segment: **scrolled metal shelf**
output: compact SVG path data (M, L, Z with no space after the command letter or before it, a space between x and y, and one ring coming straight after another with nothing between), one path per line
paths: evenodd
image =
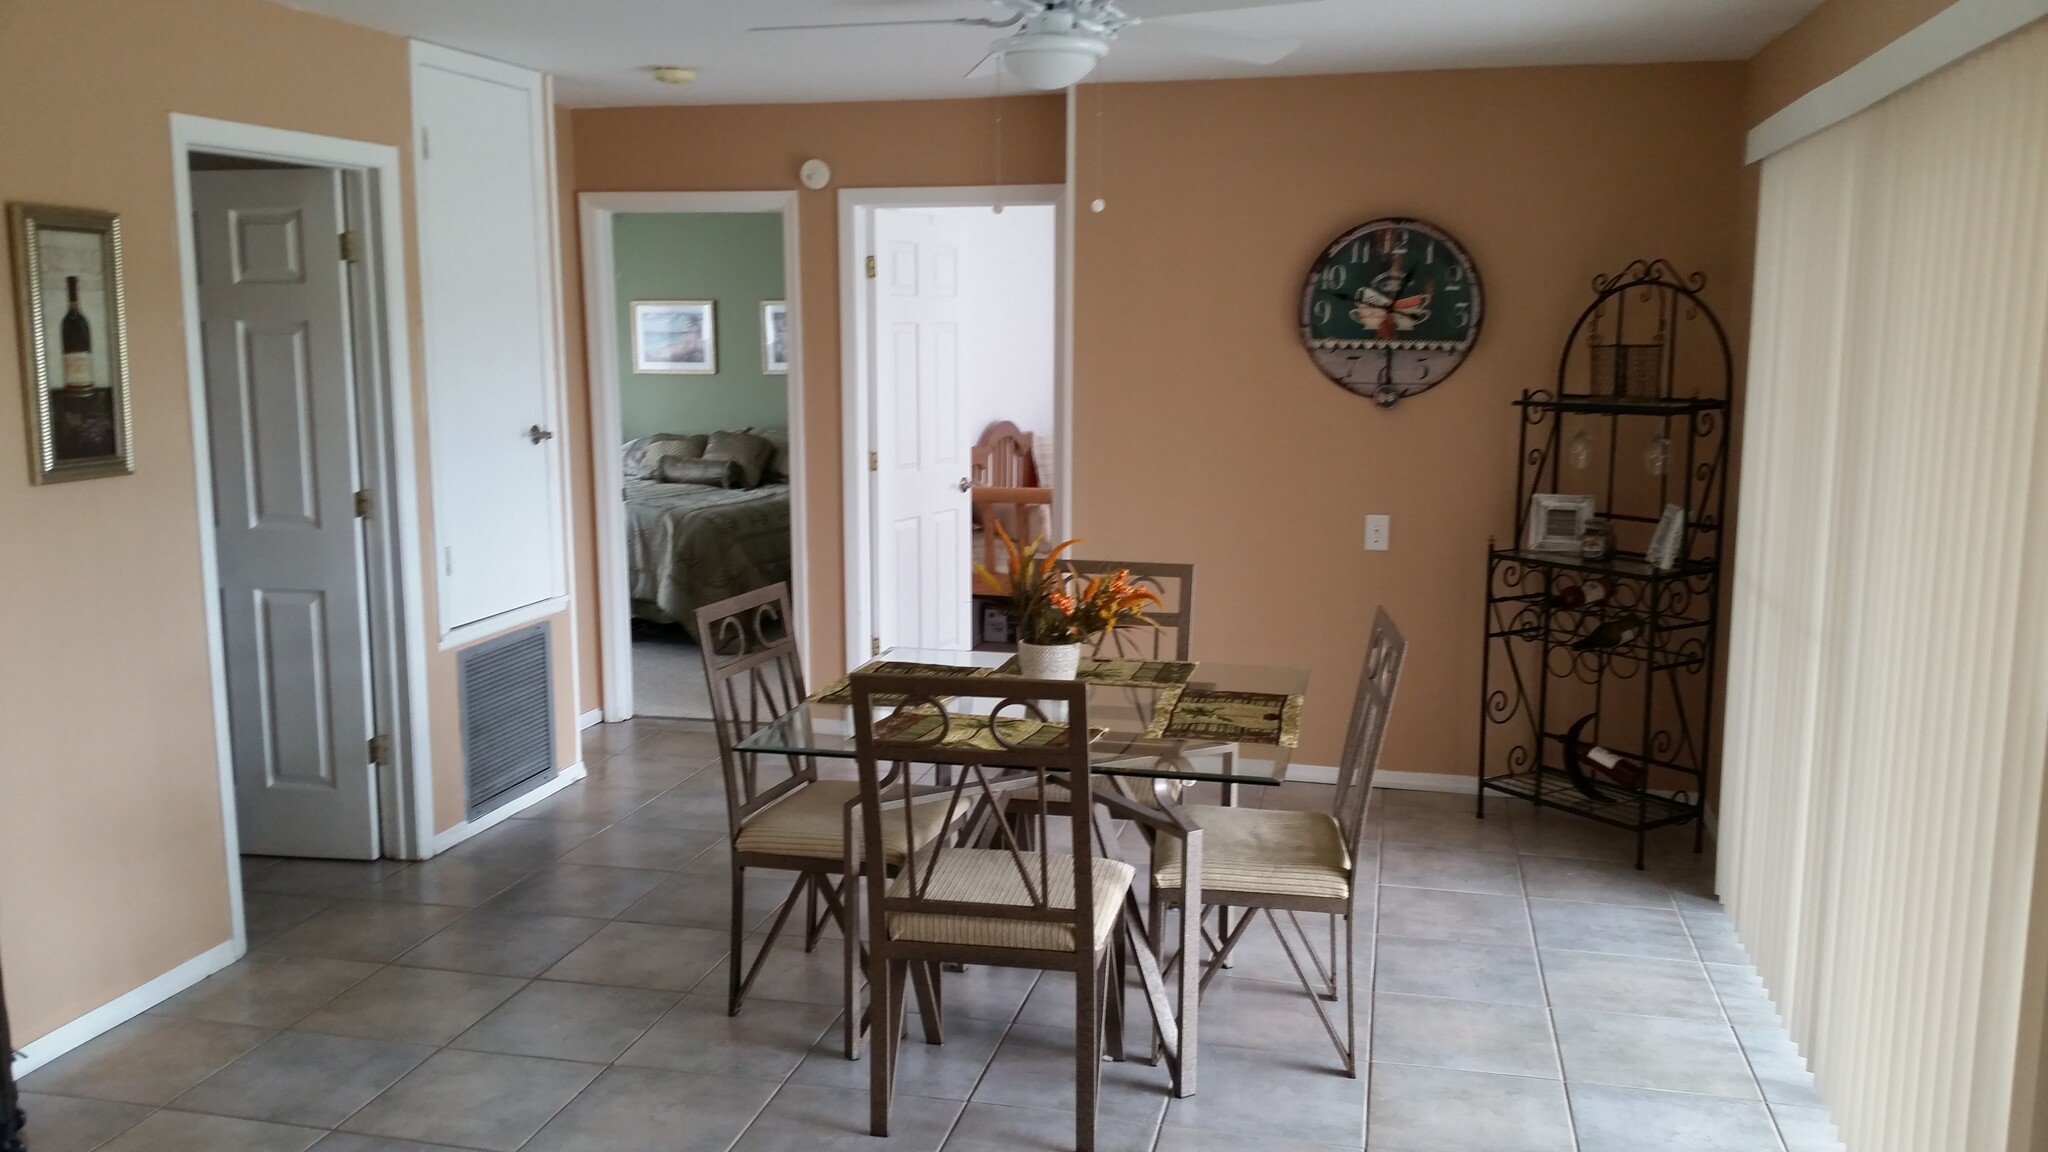
M1542 768L1480 778L1481 788L1527 800L1537 805L1567 811L1629 832L1645 832L1656 828L1690 823L1701 815L1702 805L1690 797L1682 799L1656 792L1631 792L1609 800L1596 800L1575 789L1561 768Z

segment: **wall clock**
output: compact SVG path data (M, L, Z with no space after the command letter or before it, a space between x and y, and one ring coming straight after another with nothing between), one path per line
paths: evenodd
M1384 407L1442 382L1463 362L1475 342L1484 313L1480 280L1466 249L1440 228L1416 219L1388 218L1363 223L1336 238L1313 265L1303 291L1300 314L1302 340L1319 369L1333 382Z

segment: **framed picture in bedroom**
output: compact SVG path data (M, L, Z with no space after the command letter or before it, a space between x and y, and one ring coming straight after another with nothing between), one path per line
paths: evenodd
M41 484L128 474L134 470L120 219L112 212L16 203L9 208L18 332L20 336L31 482Z
M713 374L717 372L715 309L713 301L652 300L633 302L631 306L635 373L647 374Z
M762 358L764 374L787 374L789 370L789 342L787 304L783 301L766 301L761 306L762 337L763 341Z

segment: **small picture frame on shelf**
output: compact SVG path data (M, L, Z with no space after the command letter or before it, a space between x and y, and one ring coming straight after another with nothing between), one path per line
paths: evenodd
M1535 493L1531 495L1526 548L1536 551L1578 552L1589 520L1594 516L1595 504L1592 496L1545 493Z
M1684 536L1686 514L1682 506L1668 503L1663 510L1644 558L1651 566L1660 571L1668 571L1677 563Z

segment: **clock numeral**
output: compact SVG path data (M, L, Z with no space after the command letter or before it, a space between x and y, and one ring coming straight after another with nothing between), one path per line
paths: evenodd
M1436 263L1436 245L1434 240L1430 240L1426 249L1425 263L1432 264Z
M1466 301L1459 301L1453 303L1453 312L1456 323L1462 327L1471 324L1471 304Z
M1347 278L1348 270L1347 266L1342 264L1334 264L1326 267L1322 274L1322 284L1325 289L1333 291L1339 291L1343 289Z
M1334 310L1331 302L1325 298L1314 302L1312 309L1315 324L1328 324L1332 318Z
M1446 280L1452 284L1456 284L1465 279L1465 270L1462 264L1453 261L1446 270Z
M1430 377L1427 357L1418 357L1415 361L1417 373L1415 383L1427 382Z

